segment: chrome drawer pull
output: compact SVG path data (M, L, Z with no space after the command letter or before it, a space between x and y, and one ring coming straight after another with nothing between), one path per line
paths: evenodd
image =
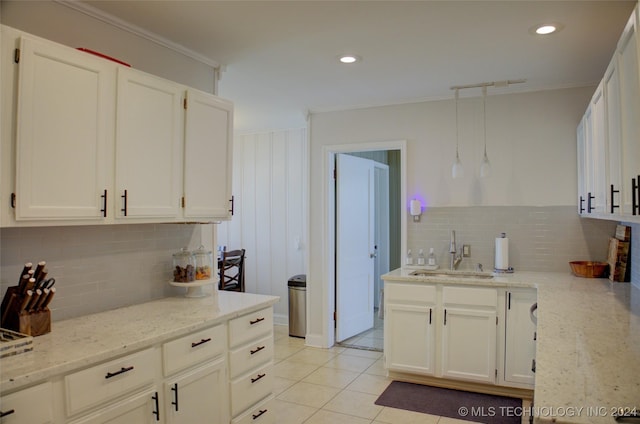
M252 384L256 382L266 376L266 372L265 374L257 374L259 375L255 378L251 378L251 382Z
M194 348L198 346L208 342L212 340L211 338L206 338L208 339L201 339L201 341L199 342L192 342L191 347Z
M118 371L113 373L109 372L105 375L105 379L108 379L121 374L125 373L134 369L134 366L129 366L131 367L123 367Z
M252 414L252 419L254 420L258 418L268 411L267 409L263 409L265 410L260 410L258 414Z
M250 353L252 355L266 348L264 347L266 346L260 346L255 349L256 350L251 350Z
M250 321L250 325L253 325L260 322L265 320L265 318L257 318L256 320Z

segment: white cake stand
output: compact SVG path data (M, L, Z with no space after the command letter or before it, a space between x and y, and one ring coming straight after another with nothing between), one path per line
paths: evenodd
M179 287L187 289L185 297L190 298L195 298L204 297L209 295L203 291L203 287L208 285L217 284L219 280L217 279L208 279L206 280L198 280L191 282L179 282L169 281L169 284L175 287Z

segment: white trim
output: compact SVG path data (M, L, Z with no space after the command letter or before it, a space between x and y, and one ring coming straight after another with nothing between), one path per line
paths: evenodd
M83 2L67 0L52 0L59 4L70 8L108 24L148 40L161 46L167 48L197 61L210 66L217 70L221 68L220 63L192 50L150 31L144 29L114 16ZM219 75L214 78L219 80Z
M322 146L322 155L323 159L322 172L323 189L321 210L323 210L322 239L323 244L322 249L323 255L321 268L322 272L321 281L326 282L322 287L322 301L323 325L322 330L325 343L317 343L324 341L315 336L313 345L325 347L332 347L335 343L335 333L333 315L335 308L335 276L333 259L335 255L335 216L333 212L335 208L335 187L333 183L334 156L339 153L385 150L400 150L401 158L400 192L401 199L400 204L402 209L401 218L401 245L404 257L407 246L407 227L406 214L404 210L406 202L407 146L406 140L397 140L399 141L373 142ZM310 344L309 336L307 343Z

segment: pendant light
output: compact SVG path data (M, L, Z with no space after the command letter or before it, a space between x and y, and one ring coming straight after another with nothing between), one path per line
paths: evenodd
M455 114L456 134L456 159L452 167L452 176L454 179L463 178L464 176L464 170L461 162L459 156L459 150L458 152L459 143L458 115L459 90L457 87L455 90L455 110L456 116Z
M491 166L487 155L486 142L486 105L487 87L483 85L482 89L483 97L483 118L484 122L483 126L484 134L484 154L480 169L480 177L484 178L488 177L491 173Z

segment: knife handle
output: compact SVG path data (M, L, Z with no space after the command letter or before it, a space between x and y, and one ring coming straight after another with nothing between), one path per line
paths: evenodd
M33 306L33 310L36 311L43 309L43 306L49 294L50 290L45 288L41 290L42 294L38 299Z
M41 295L42 295L42 291L38 289L36 289L33 293L30 301L27 305L25 309L29 312L32 312L35 305L38 301Z
M41 278L40 277L45 267L46 263L46 261L42 261L37 264L34 275L34 278L36 278L36 281L40 281Z
M41 306L41 309L46 309L50 303L56 291L56 288L53 287L49 289L49 293L44 301Z
M28 288L29 280L29 274L26 273L22 275L18 287L19 294L23 296Z
M21 314L25 311L28 304L31 300L32 299L33 291L31 290L26 290L26 291L19 309L19 313Z
M38 277L37 279L36 277L36 284L39 286L41 286L43 282L44 282L46 278L48 273L48 269L46 268L43 269L43 270Z
M31 262L26 262L28 263L25 263L22 271L20 275L20 279L19 283L20 283L24 275L28 273L29 269L30 271L33 265Z

